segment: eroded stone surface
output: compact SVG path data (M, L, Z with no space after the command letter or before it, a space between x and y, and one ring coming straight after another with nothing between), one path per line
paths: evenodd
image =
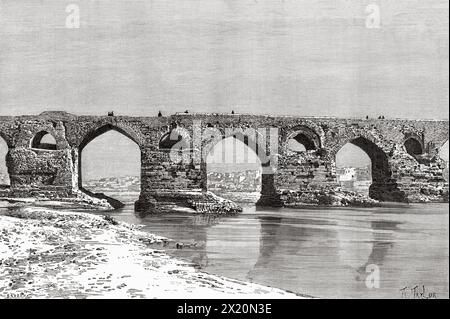
M383 120L285 117L211 114L178 114L166 117L77 116L62 112L47 112L37 116L0 117L0 134L9 146L7 164L11 185L10 189L0 189L0 196L57 198L77 197L81 188L80 158L83 148L96 137L110 130L121 132L135 142L141 148L141 196L135 207L141 210L156 209L173 205L195 208L191 196L198 202L217 202L207 193L206 172L206 153L222 138L232 136L240 138L256 151L263 165L261 204L293 206L304 200L314 202L318 194L332 195L341 192L335 173L335 157L340 148L350 142L362 148L372 160L373 183L370 189L370 198L382 201L448 201L448 182L444 176L448 164L438 157L439 148L448 140L448 121ZM32 148L31 142L35 136L44 131L49 133L56 139L56 150L44 150ZM288 139L296 134L302 134L302 139L308 142L310 150L296 154L288 150ZM183 141L183 148L174 153L160 147L172 132ZM423 152L420 157L408 154L404 144L406 139L416 139ZM252 137L252 128L260 132ZM200 136L200 142L195 138Z

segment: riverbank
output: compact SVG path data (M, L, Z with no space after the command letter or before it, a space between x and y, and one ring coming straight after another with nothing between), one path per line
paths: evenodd
M306 192L307 191L299 191L285 190L280 195L285 207L295 208L310 207L316 206L317 207L377 207L381 206L381 202L378 201L371 198L367 195L354 192L341 190L342 191L332 191L314 190Z
M28 205L35 207L43 207L58 208L71 209L104 210L106 211L116 209L109 200L110 198L106 196L103 198L95 197L87 194L81 191L76 192L73 197L57 197L45 196L45 195L33 197L19 196L12 196L8 189L8 192L0 192L0 204L3 202L10 206L18 206L22 207Z
M169 239L142 232L138 226L126 224L107 217L91 215L86 213L64 212L44 208L24 207L9 210L6 215L0 215L0 298L297 298L301 296L281 290L204 273L197 270L195 266L169 256L163 250Z

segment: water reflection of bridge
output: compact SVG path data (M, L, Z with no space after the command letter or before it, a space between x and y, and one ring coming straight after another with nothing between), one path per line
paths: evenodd
M187 241L195 241L197 245L173 252L179 257L188 259L207 271L243 280L247 280L301 292L302 289L307 289L306 293L314 294L314 288L318 285L326 285L340 289L347 287L354 289L363 288L366 276L365 269L368 264L375 264L382 267L389 253L394 247L394 235L398 228L398 223L387 220L373 220L361 218L354 219L347 217L330 218L319 211L306 211L305 217L299 218L288 213L283 216L261 212L253 216L220 216L198 215L175 226L171 232L178 232Z

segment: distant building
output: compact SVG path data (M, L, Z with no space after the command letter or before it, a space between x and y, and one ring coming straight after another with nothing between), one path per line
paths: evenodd
M347 182L356 180L356 168L350 167L345 167L347 168L342 168L337 170L337 175L339 183L340 182Z
M215 171L211 172L208 172L208 189L212 191L216 190L234 192L260 192L261 188L261 172L256 170L244 170L246 171L230 172L219 172Z
M347 167L337 168L336 171L337 179L341 186L345 190L352 191L360 193L368 194L369 188L372 183L371 165L364 167Z

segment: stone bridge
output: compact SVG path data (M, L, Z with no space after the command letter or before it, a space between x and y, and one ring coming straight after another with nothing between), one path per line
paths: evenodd
M232 136L241 140L257 153L263 168L260 205L290 206L318 203L318 194L334 194L340 190L335 171L335 155L349 141L364 150L372 161L372 183L369 194L374 199L382 201L412 202L425 200L448 201L448 183L443 173L448 164L438 157L439 150L449 138L449 124L447 120L438 121L387 119L382 120L370 119L313 118L293 116L270 116L227 114L177 114L169 116L145 117L109 116L78 116L62 112L46 112L35 116L0 117L0 135L6 142L9 148L6 160L10 181L8 196L58 198L74 197L82 191L81 156L84 147L91 141L107 131L114 130L123 134L136 143L141 151L141 195L136 204L136 210L156 209L173 204L188 206L192 199L203 200L207 193L206 155L215 144L224 138ZM305 146L306 151L294 152L288 149L288 142L292 137ZM55 145L45 145L40 138L50 133L56 141Z

